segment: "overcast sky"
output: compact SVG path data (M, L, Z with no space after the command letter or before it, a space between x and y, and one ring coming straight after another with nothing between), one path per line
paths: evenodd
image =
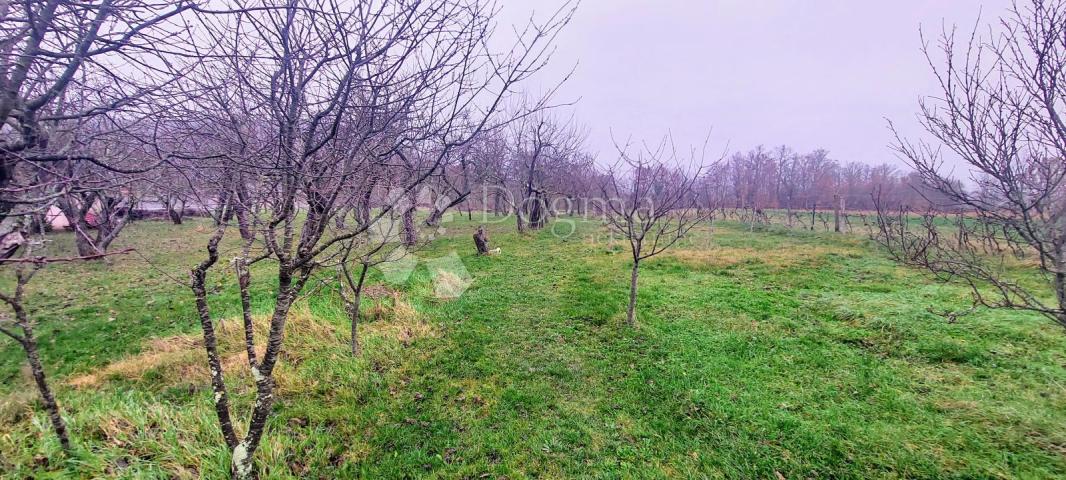
M909 0L887 1L821 0L584 0L572 24L560 39L558 52L548 75L558 77L577 64L577 71L561 92L561 99L579 99L575 116L590 127L588 145L604 162L613 160L611 136L655 140L670 131L680 145L699 144L711 129L712 149L746 150L760 144L768 146L786 144L802 151L825 147L837 160L901 164L887 147L891 138L884 118L890 118L910 134L920 135L914 117L919 96L935 93L935 83L920 51L919 26L936 34L944 21L970 30L980 14L986 24L1006 11L1009 0ZM559 0L500 0L504 7L502 21L515 23L532 12L547 14Z

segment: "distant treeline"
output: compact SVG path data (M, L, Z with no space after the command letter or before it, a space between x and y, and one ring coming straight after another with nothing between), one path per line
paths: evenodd
M768 149L761 146L746 152L737 152L712 167L702 178L702 195L716 206L724 208L786 209L832 208L837 196L841 197L849 210L874 210L876 198L884 205L893 208L904 206L919 211L934 204L942 208L946 206L940 195L924 186L915 172L905 172L895 166L884 164L873 166L857 162L843 163L830 157L828 151L820 149L807 153L799 153L786 146Z

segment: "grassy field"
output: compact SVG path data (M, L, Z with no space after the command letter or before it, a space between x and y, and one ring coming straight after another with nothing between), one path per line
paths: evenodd
M779 230L749 232L748 226L725 223L701 231L687 244L643 264L636 330L624 326L629 257L621 245L604 241L598 225L578 222L576 234L560 239L548 232L519 237L512 224L490 224L489 233L502 256L476 257L469 237L477 223L458 219L418 257L419 265L407 281L396 285L375 271L373 297L365 302L364 357L348 354L346 318L330 284L317 288L295 310L277 377L281 394L259 457L265 478L866 478L1066 478L1066 335L1043 318L1010 312L981 311L952 324L926 310L968 307L967 291L895 265L860 237ZM26 376L20 350L10 341L0 348L0 473L5 478L223 478L229 461L216 423L190 293L182 284L208 236L203 227L146 222L134 225L116 248L135 245L150 262L135 254L91 265L49 267L33 283L31 301L45 361L72 430L76 453L64 461ZM456 252L473 281L461 297L448 300L435 297L429 264ZM252 400L247 370L240 369L237 321L222 335L238 412ZM222 269L212 280L215 307L235 315L235 281ZM270 284L256 284L259 311L267 313Z

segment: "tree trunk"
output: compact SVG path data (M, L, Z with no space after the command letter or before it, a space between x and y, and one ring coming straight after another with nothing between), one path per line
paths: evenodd
M284 339L284 327L298 288L291 284L291 278L288 273L281 273L279 277L279 292L274 312L272 316L269 336L262 363L252 371L256 386L256 397L247 433L244 438L233 448L231 466L233 477L243 479L256 479L258 475L254 468L254 455L260 445L267 421L272 411L274 400L275 383L272 372Z
M347 224L346 220L348 215L355 207L348 205L347 206L341 207L338 211L334 216L334 225L336 229L341 230L346 229Z
M842 228L841 221L841 214L843 199L838 193L834 197L834 231L837 233L841 233Z
M75 244L79 256L88 256L100 253L94 245L89 235L91 228L85 217L83 211L88 212L90 208L77 204L70 198L65 196L58 199L57 205L67 220L70 228L74 232ZM86 202L83 198L81 202Z
M635 260L632 268L631 277L628 308L627 313L627 324L631 327L636 327L635 309L637 301L638 278L639 272L639 260Z
M527 210L527 226L532 230L538 230L543 228L547 222L547 208L543 198L539 192L535 191L527 200L526 204Z
M195 302L204 337L204 345L208 360L211 376L211 381L214 397L214 405L226 446L232 449L238 445L237 437L230 414L228 399L214 327L207 300L206 283L207 271L218 261L218 245L224 234L224 226L220 225L208 243L208 258L191 271L190 287L194 294Z
M1059 312L1057 316L1058 323L1064 327L1066 327L1066 272L1060 271L1055 273L1054 280L1054 285L1059 307ZM1066 266L1066 262L1059 260L1059 268ZM1058 256L1062 259L1062 253Z
M32 326L26 317L25 311L20 308L16 313L19 325L23 332L22 346L26 354L29 365L43 405L48 414L54 430L64 451L70 451L70 442L65 422L62 417L59 407L48 384L46 375L37 350L37 345Z
M484 255L488 254L489 250L488 244L489 240L484 230L484 226L479 226L478 230L473 236L476 248L479 255Z
M361 202L356 208L356 216L358 221L360 225L365 225L370 222L371 214L371 208L369 200L364 201L366 202Z
M75 244L79 256L91 256L103 253L96 248L88 236L88 232L81 225L75 228Z
M110 245L129 222L132 216L132 205L124 210L116 210L117 200L99 196L84 196L77 199L77 204L68 198L60 198L57 204L69 223L75 234L75 243L79 256L103 255ZM99 205L98 211L93 212L93 205ZM90 223L90 217L95 219Z
M494 194L493 203L493 210L494 216L499 216L504 213L503 202L503 196L502 191L496 190Z
M119 214L107 217L102 219L102 223L96 229L97 234L94 242L95 248L99 254L106 253L111 244L128 224L131 218L129 212L123 216Z
M519 234L525 233L526 229L521 207L516 207L515 209L517 230Z
M370 221L372 204L374 189L379 179L376 176L371 178L369 183L362 192L361 198L360 198L355 207L356 214L355 216L357 221L360 226L366 226Z
M415 246L418 242L418 231L414 221L415 209L411 208L404 212L403 217L404 246Z
M171 220L174 225L180 225L183 223L184 207L184 203L178 208L168 202L167 206L168 214Z
M454 199L448 201L446 205L440 206L436 202L430 215L424 223L428 227L434 227L439 226L444 214L450 209L455 207L466 201L470 195L470 191L466 191L458 196Z
M408 196L410 204L404 211L402 217L404 240L404 245L409 246L415 246L418 242L418 231L415 222L415 216L417 209L417 199L413 191Z
M224 190L219 193L213 216L215 220L215 226L218 226L225 222L228 215L228 205L229 197L227 191Z
M347 308L351 324L351 351L353 356L357 357L361 355L361 347L358 334L358 324L360 316L361 294L368 268L367 264L363 262L359 278L354 289L354 298L348 303Z
M424 222L425 226L430 227L436 227L439 225L444 213L444 209L434 208L431 212L428 218Z

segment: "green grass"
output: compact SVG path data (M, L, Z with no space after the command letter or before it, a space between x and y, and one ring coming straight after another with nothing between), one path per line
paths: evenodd
M747 226L727 223L697 234L683 247L642 264L637 329L624 327L629 255L616 244L604 243L599 226L582 222L572 238L513 234L513 224L491 224L488 233L503 255L477 258L470 237L477 223L458 219L418 257L425 261L457 252L474 282L454 301L435 298L430 274L422 262L394 299L368 300L364 358L347 355L345 316L328 288L306 299L296 314L278 374L281 393L259 459L265 477L476 478L777 478L1066 478L1066 335L1043 318L1011 312L980 311L952 325L925 310L966 308L968 291L895 265L860 238L779 230L748 232ZM222 478L227 465L205 378L196 372L204 354L192 343L172 351L162 347L199 335L188 290L168 277L184 281L207 237L192 225L179 227L147 222L132 226L122 244L153 249L153 268L135 255L89 266L51 266L34 283L31 296L46 361L72 429L77 452L64 461L21 371L21 353L9 342L0 349L0 472L9 477ZM235 305L232 274L213 276L215 307ZM230 369L239 413L252 401L245 373ZM76 388L68 382L118 362L102 379ZM256 284L257 308L266 312L270 284Z

